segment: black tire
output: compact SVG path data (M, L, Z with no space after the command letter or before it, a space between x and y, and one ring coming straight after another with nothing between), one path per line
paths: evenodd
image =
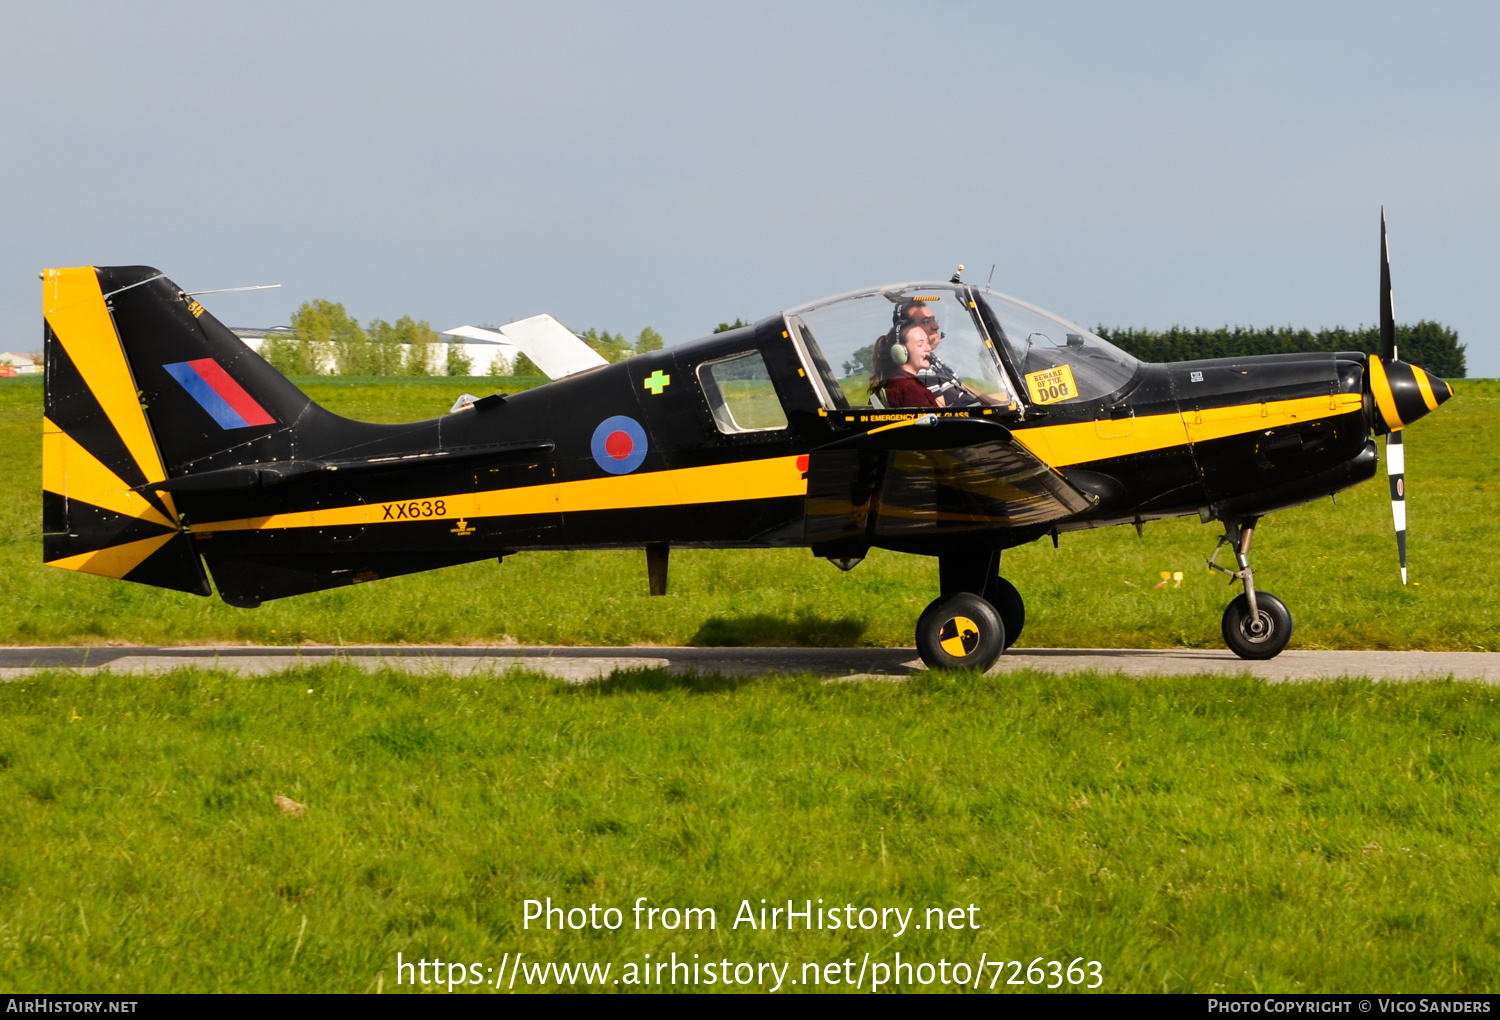
M1293 619L1285 604L1276 595L1258 591L1256 596L1261 628L1259 634L1251 625L1248 597L1243 593L1233 600L1226 609L1222 621L1222 633L1227 646L1239 657L1250 660L1263 660L1275 657L1287 646L1293 631Z
M1005 631L999 612L985 599L967 591L934 600L923 612L917 624L916 643L922 659L929 668L955 670L986 670L996 661L1005 648Z
M1021 595L1012 583L997 574L986 586L984 597L999 613L1005 633L1005 649L1010 648L1019 637L1024 627L1026 615L1024 601Z

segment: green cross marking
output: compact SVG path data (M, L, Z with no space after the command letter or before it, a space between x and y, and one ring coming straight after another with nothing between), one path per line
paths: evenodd
M654 395L660 395L663 391L670 383L670 375L664 373L659 369L654 371L652 375L644 380L643 387L651 390Z

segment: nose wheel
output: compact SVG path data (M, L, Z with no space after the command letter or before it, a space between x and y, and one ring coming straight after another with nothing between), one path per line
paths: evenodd
M1261 660L1273 658L1286 647L1293 629L1292 616L1282 600L1267 592L1258 592L1256 596L1257 608L1252 612L1247 594L1242 594L1233 600L1226 609L1222 621L1222 634L1227 645L1239 657L1250 660Z
M1223 614L1221 630L1226 644L1238 657L1249 660L1264 660L1276 657L1287 645L1293 632L1293 619L1284 602L1269 592L1257 591L1254 582L1254 569L1249 565L1248 554L1258 518L1251 518L1242 523L1226 522L1226 529L1208 562L1210 568L1227 574L1231 580L1242 580L1245 591L1231 602ZM1227 543L1234 549L1238 568L1232 571L1216 562L1218 552Z

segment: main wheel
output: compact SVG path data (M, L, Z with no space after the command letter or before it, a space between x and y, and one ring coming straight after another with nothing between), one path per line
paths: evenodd
M1005 633L1005 649L1011 647L1019 637L1024 627L1026 613L1022 596L1012 583L997 574L986 585L984 597L999 613Z
M1293 631L1293 619L1285 604L1278 597L1266 592L1257 591L1258 618L1252 621L1247 594L1242 594L1233 600L1226 609L1222 621L1222 633L1227 645L1239 657L1252 660L1272 659L1287 646Z
M1005 630L999 612L985 599L967 591L935 599L922 613L916 628L916 643L922 659L931 669L983 670L993 665L1005 648Z

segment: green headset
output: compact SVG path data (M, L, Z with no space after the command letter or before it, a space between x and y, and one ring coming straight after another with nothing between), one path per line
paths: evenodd
M898 338L890 347L889 351L892 362L898 367L903 366L909 362L910 358L910 354L908 348ZM904 326L897 330L898 337Z
M921 325L910 315L919 306L926 307L926 302L908 301L897 306L893 313L893 342L889 349L891 360L898 367L903 366L910 361L910 352L902 340L902 336L907 328L913 325Z

